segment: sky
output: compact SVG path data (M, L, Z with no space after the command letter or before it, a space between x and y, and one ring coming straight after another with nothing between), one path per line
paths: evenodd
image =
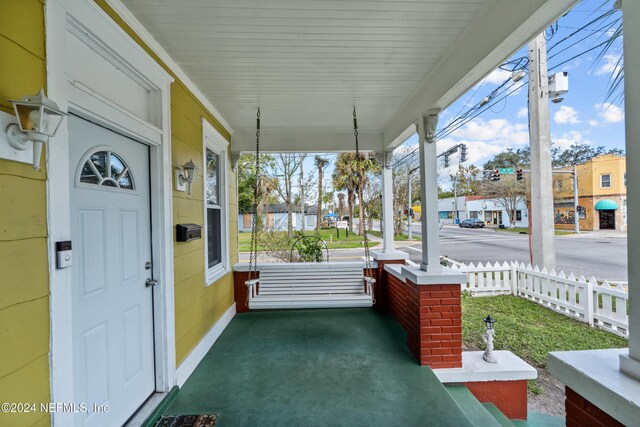
M590 145L624 149L624 112L622 103L607 98L611 75L621 54L621 44L617 43L602 59L598 60L599 48L580 56L550 71L549 75L558 72L567 71L569 78L569 91L563 96L564 100L559 104L550 103L550 127L552 144L562 149L568 148L573 142ZM527 84L452 133L437 141L439 153L456 144L464 143L468 146L469 159L466 165L473 164L480 167L494 156L508 148L518 149L529 145L527 105ZM551 68L605 41L612 31L596 30L620 15L619 10L607 21L601 20L563 41L569 35L612 8L612 3L601 0L584 0L557 21L553 35L547 30L548 67ZM454 119L478 103L511 76L511 72L498 68L440 114L438 129L442 130ZM440 164L440 175L445 177L455 172L458 158L452 158L451 165L447 170ZM524 46L510 59L526 58L528 49ZM404 143L405 147L415 147L417 143L417 134ZM594 35L576 44L589 33ZM528 74L522 81L528 80Z
M588 145L624 149L624 112L622 102L607 99L611 75L621 54L621 42L616 43L603 59L598 60L599 49L583 54L587 50L607 40L613 31L605 31L605 24L621 16L619 10L610 17L596 22L579 31L578 30L613 7L613 1L597 0L583 0L546 31L547 41L549 74L566 71L569 77L569 90L560 104L550 103L550 126L552 143L563 150L575 142ZM468 146L468 160L465 165L474 164L480 168L495 155L509 148L516 149L529 145L527 106L527 84L518 89L516 84L490 101L491 107L455 131L438 139L438 151L443 152L455 144L464 143ZM438 131L441 135L454 119L467 112L511 77L512 72L501 69L496 69L441 113L439 119ZM451 157L451 167L445 169L441 161L439 165L440 184L446 189L449 185L449 174L454 174L458 164L457 157ZM398 160L417 146L417 134L405 142L395 154ZM504 63L527 57L527 47L523 46ZM304 164L305 170L310 172L315 169L312 155ZM333 170L332 163L325 173L325 177L330 177ZM511 91L515 92L501 100L505 93ZM330 160L336 157L332 154L325 154ZM396 167L403 167L402 162L396 161ZM520 62L526 71L526 62ZM521 82L526 82L529 74ZM580 40L591 34L589 38Z

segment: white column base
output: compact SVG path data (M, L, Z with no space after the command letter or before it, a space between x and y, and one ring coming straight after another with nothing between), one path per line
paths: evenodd
M429 268L425 271L420 268L408 266L402 266L401 271L402 276L409 280L416 285L420 285L461 284L466 283L467 279L466 274L450 268L441 266L437 271L429 271Z
M620 371L626 375L640 382L640 361L636 360L632 358L627 354L620 354Z
M408 253L396 250L391 250L387 251L383 250L381 251L371 251L374 260L377 261L405 260L409 260L409 255Z

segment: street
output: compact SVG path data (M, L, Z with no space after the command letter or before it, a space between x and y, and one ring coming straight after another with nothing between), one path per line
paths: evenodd
M594 276L598 279L621 281L627 281L627 240L625 235L604 235L599 232L587 232L577 235L555 236L557 265L556 272L563 271L567 274L583 275L588 278ZM460 262L468 263L473 262L518 261L529 264L528 235L488 229L463 229L456 226L445 226L440 231L441 254ZM405 248L413 261L419 261L421 256L419 242Z
M563 271L568 275L572 273L577 276L583 275L588 278L592 276L599 280L627 281L627 243L626 234L597 232L584 232L577 235L555 236L557 265L556 272ZM446 224L439 232L442 255L463 263L518 261L529 264L528 235L490 229L468 229ZM421 259L421 242L396 241L395 248L409 254L411 260L418 263ZM363 249L335 249L328 252L331 261L362 259ZM413 223L414 237L420 236L420 224ZM241 262L248 262L249 253L240 253ZM380 250L381 242L371 250ZM371 241L379 241L382 239L371 237Z

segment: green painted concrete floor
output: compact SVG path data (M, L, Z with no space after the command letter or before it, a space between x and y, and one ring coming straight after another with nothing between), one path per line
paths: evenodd
M419 366L405 346L406 334L391 317L378 314L372 309L334 309L330 310L292 310L243 313L236 316L181 389L164 414L217 414L219 426L310 426L314 425L347 426L381 425L390 426L469 426L468 420L429 368Z

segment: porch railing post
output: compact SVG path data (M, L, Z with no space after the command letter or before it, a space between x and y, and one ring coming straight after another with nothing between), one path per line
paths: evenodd
M383 169L382 178L383 184L382 195L383 225L384 229L382 230L383 236L383 248L384 252L394 252L394 229L393 222L394 218L393 205L393 173L391 161L392 159L392 152L384 152L382 156L383 160Z
M422 255L421 270L431 272L438 273L442 271L440 263L439 229L438 222L437 158L436 141L436 128L439 110L430 110L427 114L421 117L418 121L419 147L420 161L421 202L422 246Z

